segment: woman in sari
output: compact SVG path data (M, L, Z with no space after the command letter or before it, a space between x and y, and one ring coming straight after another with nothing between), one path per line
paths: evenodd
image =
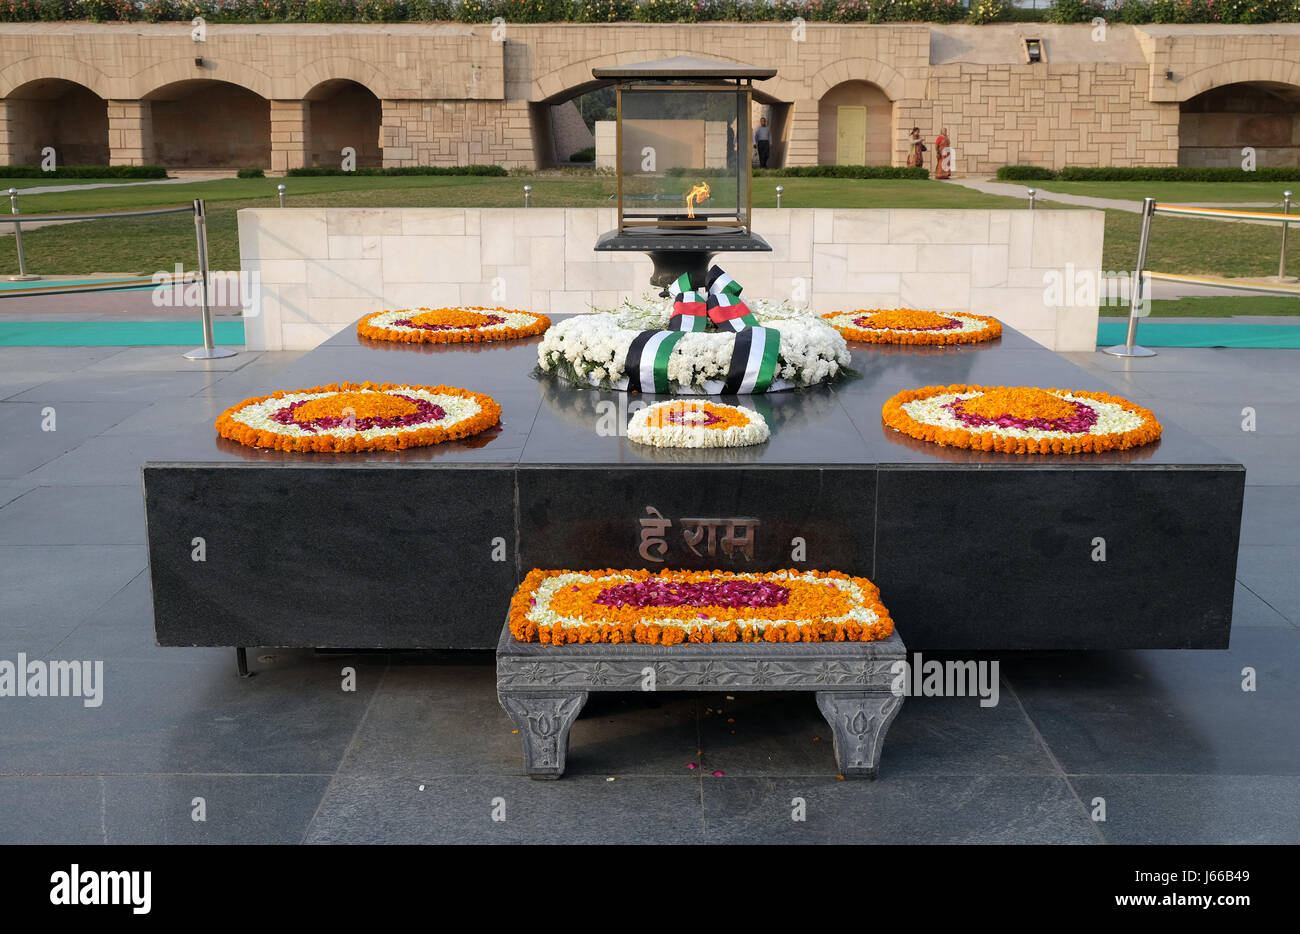
M936 165L933 177L936 179L945 180L950 178L951 168L951 141L946 129L944 127L936 139Z
M920 132L918 127L913 127L910 134L909 140L910 148L906 163L907 167L922 167L924 163L924 153L927 149L921 139Z

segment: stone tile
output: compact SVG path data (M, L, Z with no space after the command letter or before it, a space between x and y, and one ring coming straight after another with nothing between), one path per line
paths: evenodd
M1300 826L1290 817L1300 811L1300 779L1290 776L1215 775L1082 775L1071 777L1071 782L1086 803L1099 796L1106 800L1106 821L1095 824L1108 843L1134 845L1294 845L1300 842Z
M83 370L61 379L53 380L10 398L9 402L34 402L44 405L63 403L152 402L171 395L190 395L212 384L218 377L217 372L156 372L146 371L116 374L106 378L106 374L93 374Z
M78 845L103 844L298 844L330 780L326 775L226 776L201 775L183 776L157 775L58 776L0 776L0 838L9 844ZM193 821L195 797L204 798L205 821Z
M89 545L67 546L0 545L0 591L3 595L4 614L0 618L0 642L18 646L31 657L37 657L74 629L120 590L145 567L145 548L133 545Z
M1057 771L1018 705L1005 693L996 707L980 707L978 698L907 697L887 734L881 760L881 775L887 777L991 774L1050 775ZM758 777L835 775L836 769L830 728L819 712L812 692L771 693L706 694L701 696L700 742L704 757L699 760L706 773L719 768L729 777Z
M1230 458L1245 464L1247 469L1246 480L1249 485L1283 487L1295 486L1300 475L1300 435L1262 435L1257 432L1237 432L1232 434L1218 435L1205 434L1201 437L1208 444L1225 453Z
M0 546L101 545L145 545L143 498L139 485L115 486L39 487L0 508Z
M37 400L30 402L0 402L0 431L4 432L7 442L0 446L0 477L19 478L77 448L146 406L144 401L92 402L65 402L55 403ZM54 431L41 430L46 423L46 407L54 408Z
M1237 573L1238 579L1270 606L1294 624L1300 625L1300 580L1295 573L1300 566L1300 545L1275 545L1269 546L1245 545L1241 547Z
M390 269L381 259L331 259L325 260L308 260L307 265L307 292L309 299L350 299L354 301L369 299L378 300L382 295L385 279ZM314 312L315 301L310 301L307 310L313 319L317 317Z
M403 235L383 237L382 279L385 285L398 283L476 282L481 278L480 264L482 263L479 239L461 236L423 236Z
M103 375L115 379L124 373L151 372L203 373L210 372L233 372L256 361L261 353L244 351L230 357L207 360L191 360L184 357L182 348L173 347L150 347L125 347L119 352L79 370L85 376Z
M237 676L233 650L190 648L182 657L160 650L152 657L103 657L102 705L88 709L79 698L11 698L6 701L6 755L0 763L0 774L211 773L238 774L333 774L365 712L384 664L368 664L364 656L314 655L310 652L277 650L268 664L250 652L254 677L242 679ZM356 668L356 691L340 690L343 666ZM58 658L78 658L76 638L60 646Z
M1285 629L1300 628L1300 624L1293 624L1246 586L1237 581L1234 594L1233 623L1234 629L1249 628Z
M896 780L884 766L877 781L838 781L833 775L759 779L704 776L702 787L707 843L986 844L1094 844L1102 840L1067 783L1058 776L910 776ZM805 804L805 820L791 819L798 798Z
M1300 546L1300 486L1259 486L1247 485L1245 493L1241 537L1241 544L1250 546L1271 545Z
M343 775L387 776L404 773L430 777L475 774L509 775L522 772L521 740L496 698L495 666L492 653L450 653L442 656L418 653L389 668L382 676L364 722L354 736L338 772Z
M1300 657L1300 632L1245 627L1233 633L1230 651L1148 651L1037 655L1006 659L1002 670L1040 733L1067 774L1300 775L1300 725L1294 716L1300 688L1291 673ZM1245 666L1256 670L1258 691L1241 690Z
M567 776L555 781L535 781L517 776L463 776L427 779L416 771L379 777L339 776L331 784L307 833L307 843L570 843L675 844L704 842L699 778L654 778L603 776ZM506 819L493 820L494 809Z

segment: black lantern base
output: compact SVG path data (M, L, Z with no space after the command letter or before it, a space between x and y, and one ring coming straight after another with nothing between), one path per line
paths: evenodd
M711 260L720 252L771 252L771 246L760 236L742 229L721 227L685 228L655 227L632 231L611 231L600 235L594 251L640 251L648 254L655 267L649 284L664 291L685 272L690 274L690 281L697 287L703 287Z

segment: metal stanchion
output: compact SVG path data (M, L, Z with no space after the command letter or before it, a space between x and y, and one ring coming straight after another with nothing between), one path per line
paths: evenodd
M784 189L781 185L775 187L776 197L776 206L778 209L782 207L782 197Z
M1138 313L1143 303L1143 273L1146 262L1150 228L1155 206L1155 198L1144 198L1142 224L1136 268L1132 277L1129 317L1125 344L1104 348L1106 354L1124 357L1144 357L1155 356L1156 352L1136 344L1137 319L1148 312Z
M1287 246L1288 230L1291 223L1283 221L1282 226L1282 236L1279 265L1277 278L1279 282L1294 281L1294 277L1288 277L1286 273ZM1287 189L1283 194L1283 214L1289 214L1293 192Z
M285 207L285 202L286 186L280 183L277 187L279 205L280 209Z
M236 352L227 348L219 348L215 346L212 319L208 293L209 279L208 250L206 227L206 211L204 199L195 199L193 203L202 301L202 325L204 346L184 354L187 359L211 359L235 356Z
M1035 207L1036 189L1032 188L1028 188L1028 195L1029 203L1028 208L1032 211Z
M19 268L19 274L8 277L10 281L28 281L40 279L39 275L27 273L22 237L21 222L14 221L13 225ZM16 215L20 214L18 203L18 189L11 187L8 191L11 202L11 214Z
M524 197L524 207L526 208L530 207L532 187L531 185L526 185L523 187Z

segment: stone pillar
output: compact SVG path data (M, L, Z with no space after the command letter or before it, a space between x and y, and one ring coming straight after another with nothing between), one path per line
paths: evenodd
M107 103L109 134L110 165L153 165L156 159L152 126L152 102L147 100L110 100Z
M20 141L17 136L19 129L15 104L8 100L0 99L0 165L9 165L20 164Z
M790 167L816 165L818 161L818 145L819 119L818 100L800 100L791 103L790 126L786 151L785 165Z
M271 172L283 173L289 169L307 167L311 162L311 151L310 102L303 100L270 100Z
M408 102L397 100L382 100L380 137L383 154L383 167L416 166L414 148L411 144L405 119L409 110Z

